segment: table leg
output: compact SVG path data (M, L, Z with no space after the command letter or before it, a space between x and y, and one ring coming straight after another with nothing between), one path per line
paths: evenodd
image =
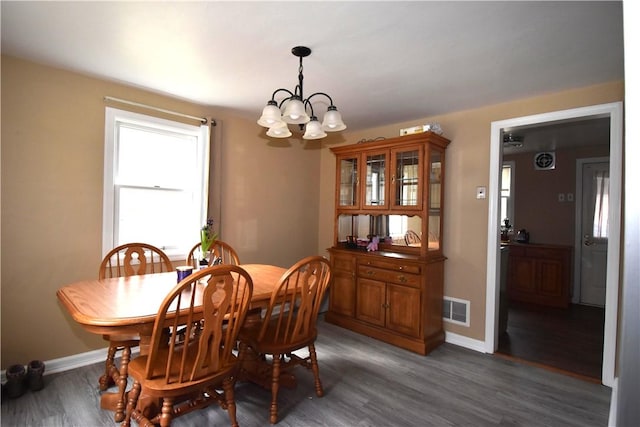
M271 390L272 382L272 365L268 363L263 355L258 354L251 348L244 344L240 344L246 348L240 350L243 354L242 365L238 377L239 381L249 381L261 386L265 389ZM282 371L279 376L279 384L284 387L289 388L294 388L298 385L295 375L286 371Z

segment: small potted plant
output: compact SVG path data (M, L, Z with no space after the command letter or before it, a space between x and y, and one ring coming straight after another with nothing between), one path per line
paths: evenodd
M214 232L213 228L214 220L209 218L204 226L200 229L201 251L201 259L199 260L199 264L201 268L209 266L208 255L213 245L217 238L217 234Z
M504 242L509 242L512 228L512 225L510 224L510 220L507 218L504 219L504 224L501 228L501 241Z

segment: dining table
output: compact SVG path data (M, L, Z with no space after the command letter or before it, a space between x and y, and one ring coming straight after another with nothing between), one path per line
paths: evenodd
M56 294L58 299L74 320L88 332L101 335L138 335L140 339L140 355L147 354L157 313L162 301L177 284L177 272L169 272L113 278L82 280L59 288ZM286 269L278 266L259 264L244 264L240 266L251 276L253 287L250 310L254 312L268 306L273 290ZM101 408L115 411L118 400L117 393L102 393L101 398Z

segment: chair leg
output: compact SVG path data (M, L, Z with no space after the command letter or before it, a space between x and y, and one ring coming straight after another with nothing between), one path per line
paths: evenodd
M281 355L277 354L273 354L272 377L272 385L271 383L272 399L270 409L270 424L277 424L277 397L279 389L280 366L281 362Z
M236 407L234 393L235 378L230 377L223 380L223 386L225 398L227 409L231 423L231 427L239 427L237 420L236 413Z
M128 398L125 417L121 425L123 427L130 427L130 421L132 417L133 413L136 408L139 396L141 390L141 386L139 382L134 382L131 390L128 394Z
M128 375L128 365L130 361L131 349L129 346L125 346L123 349L121 360L117 385L118 385L118 394L119 398L116 406L116 410L114 418L116 422L120 422L124 420L124 416L126 397L126 390Z
M164 398L163 401L159 423L161 427L168 427L170 426L173 413L173 398Z
M114 384L112 376L112 370L114 366L115 355L118 349L117 346L110 345L105 363L105 372L99 379L99 390L104 391Z
M323 392L323 387L320 379L318 362L314 344L313 343L309 345L309 353L311 362L311 366L314 377L315 389L316 393L318 397L323 397L324 393Z

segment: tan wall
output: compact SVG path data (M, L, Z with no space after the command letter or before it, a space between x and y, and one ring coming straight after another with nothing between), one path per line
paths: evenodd
M485 318L487 259L488 199L478 201L475 196L476 186L488 186L490 161L490 131L492 122L530 115L611 102L622 101L624 97L624 87L622 81L595 86L443 115L423 118L359 132L347 133L346 138L349 143L380 137L394 137L399 135L399 129L431 122L439 122L446 137L452 141L447 150L444 226L444 253L448 258L445 264L445 295L471 301L469 327L445 323L445 330L474 339L484 340ZM326 248L332 245L335 168L335 158L329 149L323 151L321 169L323 186L320 191L321 214L319 228L319 238L320 248ZM343 112L346 122L349 114Z
M318 149L304 149L305 145L294 139L276 143L269 143L254 119L242 119L225 110L183 102L169 97L8 57L2 56L1 98L2 127L1 190L2 204L1 279L2 369L11 364L27 362L32 359L49 360L104 347L106 343L78 327L56 300L55 291L65 284L96 276L101 256L101 242L105 96L121 98L201 117L215 117L221 127L222 158L222 193L221 224L221 237L234 245L244 263L265 263L288 266L304 256L317 253L318 195L320 158Z

